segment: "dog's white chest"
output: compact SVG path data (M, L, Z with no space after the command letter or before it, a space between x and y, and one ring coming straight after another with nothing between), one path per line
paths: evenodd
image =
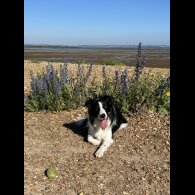
M110 136L111 132L111 129L109 128L104 129L100 128L94 132L94 138L95 138L101 141L106 139L106 138Z
M97 129L99 130L94 133L94 137L99 140L102 140L105 136L105 130L103 130L100 128L101 129Z

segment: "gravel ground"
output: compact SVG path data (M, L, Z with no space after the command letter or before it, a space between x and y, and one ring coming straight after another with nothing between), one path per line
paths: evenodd
M25 148L24 156L25 160L24 165L25 176L24 184L25 195L34 195L38 194L42 195L72 195L82 193L86 195L99 194L115 194L120 195L125 194L142 195L165 195L170 194L170 164L169 160L170 155L169 130L169 117L163 117L151 111L147 112L141 112L129 118L129 126L123 130L117 131L114 135L115 142L108 150L102 158L97 159L93 155L97 147L88 144L85 140L87 132L86 128L77 129L63 126L66 123L70 123L86 117L86 110L83 106L75 110L59 112L54 113L48 112L44 112L32 113L24 112L24 140ZM33 64L29 61L25 61L25 72L24 76L26 94L30 89L29 70L37 71L45 67L48 63ZM50 180L45 176L44 171L51 166L57 167L58 176L55 180ZM166 75L168 70L159 69L153 69L152 71L160 72ZM53 65L59 68L59 62ZM100 67L95 67L99 70L100 69Z

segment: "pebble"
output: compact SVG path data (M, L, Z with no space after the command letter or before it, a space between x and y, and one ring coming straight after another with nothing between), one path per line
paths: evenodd
M163 167L166 171L167 169L168 168L166 164L164 164Z
M78 195L84 195L84 192L79 192Z
M160 180L160 177L158 176L155 178L158 180Z
M127 195L130 194L124 191L123 192L124 195Z

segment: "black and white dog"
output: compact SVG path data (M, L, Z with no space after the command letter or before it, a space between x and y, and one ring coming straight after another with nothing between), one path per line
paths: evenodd
M101 157L105 154L104 153L110 146L114 141L112 138L112 135L114 131L127 127L128 124L127 121L122 114L120 110L115 104L113 98L110 96L104 95L106 96L101 96L97 98L86 101L85 105L88 109L88 136L87 138L88 142L94 145L100 145L99 149L96 151L95 156L97 157Z

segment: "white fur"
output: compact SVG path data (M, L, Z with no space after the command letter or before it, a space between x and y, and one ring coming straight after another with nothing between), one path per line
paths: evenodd
M114 141L112 138L112 131L111 126L111 122L108 118L108 126L104 129L101 128L100 123L100 116L101 114L105 114L105 118L107 118L107 114L104 108L103 107L101 102L98 102L100 108L99 117L95 119L93 127L90 122L89 120L88 123L88 127L89 125L88 134L88 142L94 145L100 145L99 149L96 151L95 156L97 157L101 157L105 154L104 153L110 146ZM101 142L101 146L100 144Z
M88 123L89 127L88 132L88 142L94 145L99 145L101 142L101 144L98 150L96 151L95 156L98 157L102 157L104 153L110 146L114 141L112 138L112 131L110 125L110 121L108 121L109 124L107 128L103 129L102 129L97 121L96 120L93 127L89 121Z
M100 140L93 138L89 133L88 135L88 142L91 143L91 144L96 146L100 144L102 142Z
M98 102L100 110L99 113L99 118L101 114L105 114L105 118L107 118L107 114L104 108L103 107L102 103L100 102Z
M128 126L128 123L122 123L119 128L118 130L125 128Z
M93 125L91 124L89 120L88 121L88 142L95 146L100 145L99 149L95 152L95 156L98 157L102 157L107 149L109 148L114 141L112 138L112 126L116 124L116 120L114 120L111 126L111 122L108 118L108 126L104 129L101 128L100 123L100 116L101 114L105 114L105 118L107 118L108 116L104 108L103 107L101 102L98 102L100 109L99 116L96 118L95 119ZM124 123L120 125L119 129L121 129L127 127L128 123Z

